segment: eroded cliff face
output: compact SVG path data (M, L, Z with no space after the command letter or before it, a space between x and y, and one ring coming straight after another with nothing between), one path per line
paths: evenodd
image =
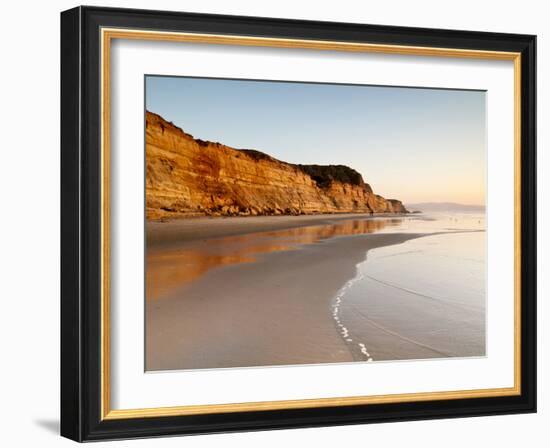
M342 166L294 165L280 161L258 151L250 150L239 150L220 144L196 139L154 113L146 112L146 217L151 220L198 215L215 215L236 216L327 213L407 213L406 209L400 201L393 199L388 200L374 193L369 185L364 182L360 174L351 168Z

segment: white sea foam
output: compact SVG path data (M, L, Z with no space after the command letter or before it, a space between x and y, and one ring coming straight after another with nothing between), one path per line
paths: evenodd
M347 282L338 292L334 300L333 309L333 316L342 337L347 343L352 343L354 338L350 337L350 332L347 327L342 324L339 315L340 308L345 297L346 292L357 282L363 279L364 275L359 270L359 264L356 266L358 274L352 279ZM373 359L367 350L365 343L359 342L357 344L360 350L360 353L365 357L365 361L372 363Z

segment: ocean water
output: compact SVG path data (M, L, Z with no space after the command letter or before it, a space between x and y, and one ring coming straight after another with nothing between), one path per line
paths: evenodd
M407 218L392 226L383 228L380 232L400 233L405 232L428 234L397 245L369 250L365 261L358 264L356 276L344 285L333 300L332 313L337 329L357 361L373 361L484 356L486 344L486 267L485 220L483 215L473 214L440 213Z

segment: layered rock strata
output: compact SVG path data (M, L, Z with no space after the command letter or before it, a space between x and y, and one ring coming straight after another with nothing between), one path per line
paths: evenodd
M402 203L395 199L386 199L375 193L358 172L346 166L295 165L281 161L259 151L235 149L221 144L197 139L156 114L148 111L146 117L146 219L155 220L200 215L233 216L334 213L408 213Z

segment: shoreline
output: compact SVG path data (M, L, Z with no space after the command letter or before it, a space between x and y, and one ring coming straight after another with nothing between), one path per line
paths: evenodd
M243 235L269 231L282 230L319 225L326 225L354 219L360 220L379 219L377 218L397 219L406 217L410 214L396 213L380 213L376 214L354 213L344 213L340 214L290 215L253 216L239 217L211 217L201 216L170 220L165 222L157 221L145 221L147 246L156 248L175 244L186 243L198 240Z
M358 276L350 282L352 286L335 304L335 318L342 322L347 340L359 360L391 361L442 358L465 358L486 356L486 326L485 317L486 303L483 288L483 269L478 269L474 263L464 263L463 254L476 257L471 248L485 238L483 230L439 232L408 240L401 245L380 247L358 265ZM437 260L429 271L423 268L426 254L433 260ZM449 248L460 246L459 250L452 255L441 253L441 246ZM466 277L469 283L468 288L462 289L461 284ZM460 275L444 276L448 270ZM439 281L433 282L434 274ZM345 326L352 328L349 333Z
M233 264L212 269L194 281L172 291L170 295L160 300L146 302L146 371L329 363L354 361L354 355L336 327L331 310L332 303L341 287L357 275L357 265L366 259L368 251L376 248L390 246L427 235L423 233L397 233L393 234L374 233L328 239L316 244L305 244L297 250L276 251L258 255L254 262Z
M425 243L420 251L404 251L401 263L398 257L381 258L370 251L420 241L425 237L484 232L475 228L448 229L447 220L436 226L399 227L404 215L333 214L309 216L204 218L149 224L148 231L158 232L154 246L148 240L147 269L153 293L146 299L146 372L159 371L317 364L365 361L416 359L481 354L475 344L481 343L479 316L420 294L410 295L414 288L394 288L396 274L402 287L407 275L417 284L420 274L432 272L445 267L446 258L424 270L422 251L433 251L432 243ZM360 284L352 281L359 275L360 265L372 256L378 260L387 260L389 278L365 276ZM447 342L435 343L431 335L435 328L438 340ZM450 290L461 289L461 279ZM367 313L358 313L369 301ZM345 285L354 283L354 288L344 291ZM366 294L354 299L358 290ZM380 231L396 225L390 232Z

